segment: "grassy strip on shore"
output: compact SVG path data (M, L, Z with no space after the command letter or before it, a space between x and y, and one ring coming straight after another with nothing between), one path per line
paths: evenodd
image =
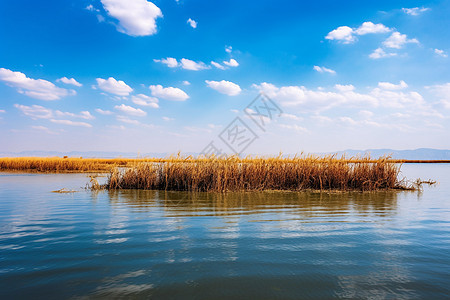
M399 180L400 165L392 162L385 156L375 160L369 157L345 158L337 158L333 155L319 157L310 155L301 157L287 158L279 157L263 158L240 158L236 156L225 158L196 158L190 157L184 158L178 157L162 161L158 163L138 163L134 167L122 169L116 168L111 171L103 188L110 189L132 189L223 192L228 191L279 190L286 190L295 191L312 189L317 190L355 190L368 191L394 189L414 189L403 180Z

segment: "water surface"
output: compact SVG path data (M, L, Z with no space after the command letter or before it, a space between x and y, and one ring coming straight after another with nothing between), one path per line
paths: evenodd
M440 185L425 188L422 192L322 193L263 192L226 194L149 191L92 192L81 189L89 180L82 174L22 174L0 173L0 299L36 298L92 298L217 299L295 299L304 298L443 299L449 297L450 261L450 190L449 165L403 165L404 175L411 178L436 179ZM76 189L77 193L59 194L50 192L61 188Z

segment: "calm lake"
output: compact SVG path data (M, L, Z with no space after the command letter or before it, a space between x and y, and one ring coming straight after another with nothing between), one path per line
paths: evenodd
M24 174L0 173L0 299L129 298L179 299L323 299L336 298L407 299L442 299L450 297L450 164L411 164L402 166L403 175L411 179L420 178L438 180L438 185L424 188L422 192L322 193L265 192L220 194L152 191L91 192L82 189L89 180L84 174ZM61 188L76 189L77 193L61 194L50 192Z

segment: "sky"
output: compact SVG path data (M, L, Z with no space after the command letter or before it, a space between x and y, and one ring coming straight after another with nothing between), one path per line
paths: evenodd
M50 0L42 1L20 0L0 0L0 152L40 151L109 151L143 153L205 153L211 151L260 154L330 152L348 149L406 149L427 148L450 149L450 1L274 1L126 0Z

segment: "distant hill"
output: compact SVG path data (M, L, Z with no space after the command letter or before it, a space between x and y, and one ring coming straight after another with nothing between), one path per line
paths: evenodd
M420 149L408 150L379 149L357 150L352 150L352 149L336 152L340 155L345 153L346 155L351 156L369 154L373 157L379 157L385 155L389 155L395 159L421 160L450 160L450 150L443 150L427 148L418 148Z
M450 150L445 150L426 148L419 148L421 149L407 150L379 149L357 150L349 149L344 151L330 152L325 154L336 153L339 155L345 154L348 156L362 155L369 154L374 158L386 155L391 155L392 158L397 159L426 160L450 160ZM61 157L66 156L73 157L96 158L115 158L120 157L127 158L148 157L163 158L173 153L145 153L125 152L121 152L83 151L60 152L56 151L24 151L22 152L0 152L0 157L49 157L56 156ZM183 155L198 155L198 153L183 153ZM325 153L316 153L320 155Z

